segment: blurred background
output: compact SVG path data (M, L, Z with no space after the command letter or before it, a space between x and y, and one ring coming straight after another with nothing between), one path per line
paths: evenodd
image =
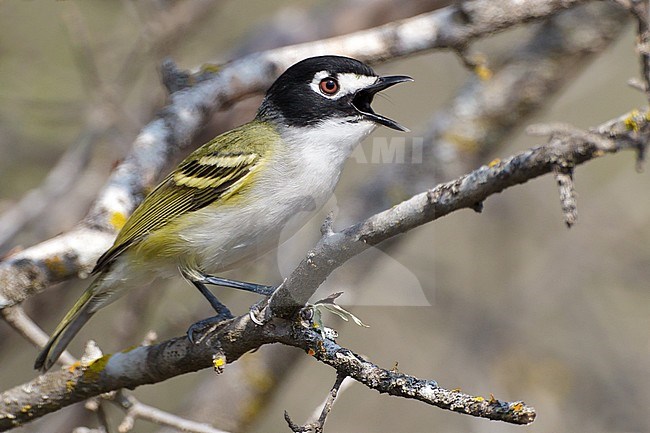
M327 423L325 431L388 432L547 432L552 431L649 432L646 404L650 399L650 207L648 174L635 172L635 155L629 152L588 163L576 169L579 221L570 231L564 225L554 178L546 176L489 198L481 215L465 209L410 232L352 260L334 274L319 294L345 290L344 304L371 327L367 330L328 315L326 322L340 332L338 342L388 369L398 362L400 370L474 395L524 401L536 408L539 417L531 426L519 427L454 414L413 401L383 396L356 383L343 393ZM168 56L184 69L195 69L205 63L220 63L251 52L350 32L437 9L448 3L440 0L236 1L147 1L137 2L0 2L0 255L37 243L73 227L83 216L115 164L124 157L139 130L165 105L166 95L160 82L159 65ZM318 217L278 250L226 276L264 283L279 283L318 239L320 225L328 210L336 211L335 228L342 228L427 188L489 162L546 142L523 133L529 123L565 122L587 129L647 103L642 94L625 83L638 74L634 24L610 3L594 2L547 21L518 27L482 40L470 48L470 58L486 58L493 77L481 80L452 53L437 51L375 65L380 74L410 74L416 82L396 87L374 102L375 109L412 129L406 137L380 127L349 160L335 196ZM334 371L295 349L273 346L245 356L218 376L206 370L133 391L142 402L230 431L252 432L289 431L283 418L285 408L297 423L303 422L323 400L335 378ZM190 324L211 314L207 302L179 279L138 291L99 313L70 345L77 357L90 337L107 353L140 343L151 328L162 339L183 334ZM35 348L0 321L0 388L6 389L32 379ZM49 333L87 285L88 280L75 280L49 289L25 303L26 311ZM21 432L72 431L76 426L97 426L96 415L79 403L14 431ZM213 116L195 145L252 118L262 95L248 98ZM241 315L258 298L217 288L219 298ZM145 421L137 421L135 432L170 432ZM116 428L124 413L106 404L109 424ZM403 162L382 152L387 143L406 152ZM22 203L29 210L18 219L6 215Z

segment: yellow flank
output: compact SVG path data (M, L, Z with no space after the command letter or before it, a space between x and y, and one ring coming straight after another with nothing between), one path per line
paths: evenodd
M135 251L149 252L162 249L173 249L174 245L166 245L170 239L178 238L175 231L184 218L191 213L211 205L229 203L245 190L265 160L269 149L273 148L271 142L279 140L279 135L275 128L267 123L256 120L218 136L192 153L149 194L126 222L117 237L113 246L98 260L95 272L101 271L127 249L147 241L148 245ZM153 236L156 234L164 234L164 236Z

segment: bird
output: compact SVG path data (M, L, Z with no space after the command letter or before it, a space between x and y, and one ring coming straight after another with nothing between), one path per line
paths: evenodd
M181 276L193 284L210 303L218 315L196 323L187 330L190 341L196 328L231 316L229 311L205 285L210 284L237 288L268 296L273 293L274 287L220 278L216 274L236 267L272 249L278 244L280 235L290 222L294 234L330 198L339 179L345 162L357 145L379 125L406 132L407 128L392 120L373 111L371 104L376 94L396 84L413 80L406 75L380 76L367 64L349 57L328 55L308 58L294 64L284 71L268 89L253 120L216 137L191 153L149 193L126 221L112 245L98 260L92 272L95 278L57 327L35 361L34 368L44 372L50 369L82 326L100 309L111 303L131 289L145 285L156 279Z

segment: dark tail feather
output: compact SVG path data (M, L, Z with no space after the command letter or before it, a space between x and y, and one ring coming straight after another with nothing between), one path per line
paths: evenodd
M35 361L34 368L40 370L44 373L52 367L66 348L70 342L88 320L93 316L94 312L88 312L82 307L79 311L75 312L74 316L67 321L65 320L55 332L40 353ZM87 302L84 307L88 306Z

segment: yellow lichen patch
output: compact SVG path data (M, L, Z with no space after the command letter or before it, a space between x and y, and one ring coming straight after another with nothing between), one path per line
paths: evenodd
M74 380L67 380L66 383L66 391L69 393L73 392L76 384Z
M624 119L624 123L627 129L636 132L640 129L637 119L639 115L639 111L637 110L633 110L628 117Z
M310 348L309 348L307 352L308 355L312 356L316 355L314 354L316 353L314 349Z
M220 372L224 369L223 368L226 364L226 357L222 355L217 355L213 356L213 362L212 360L213 366L215 371Z
M489 403L492 404L497 403L498 401L492 393L490 393L490 399Z
M112 355L105 355L91 363L91 364L87 366L83 373L84 379L90 381L94 381L98 379L101 373L105 368Z
M32 406L28 404L22 407L20 411L23 413L25 413L29 412L32 408Z
M477 396L473 399L478 402L482 402L486 400L484 398L480 396Z
M77 368L81 367L81 362L77 361L68 366L68 372L73 373L74 373Z
M492 72L487 65L483 64L480 64L476 66L474 70L476 74L481 80L486 81L492 78L493 74Z
M512 407L512 410L516 412L520 412L521 411L524 409L524 405L522 403L518 402L519 403L515 403Z
M110 214L109 223L118 231L123 227L127 219L126 215L122 212L116 211Z
M502 161L498 158L496 158L489 162L488 166L491 168L492 168L499 164Z
M55 276L64 276L66 273L66 267L65 262L60 256L57 255L44 259L44 263L48 270Z
M220 64L208 63L204 64L200 66L200 71L203 72L211 73L215 73L219 72L222 68Z

